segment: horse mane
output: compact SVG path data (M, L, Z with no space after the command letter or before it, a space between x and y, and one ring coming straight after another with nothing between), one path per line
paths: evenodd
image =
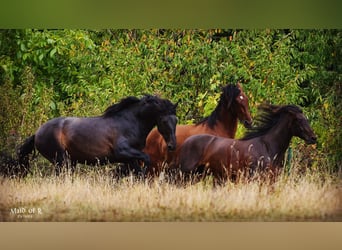
M241 140L247 140L264 135L278 123L282 115L282 114L291 112L294 113L302 113L302 110L298 107L294 105L288 105L280 106L268 104L262 104L262 105L258 107L258 112L259 114L255 119L256 126L249 129L247 131L244 136Z
M169 115L176 115L176 108L178 104L174 105L172 102L167 99L161 99L157 98L159 99L158 106L159 104L159 109L161 113Z
M108 107L105 111L103 115L103 117L110 117L114 115L123 110L128 108L134 104L140 102L140 98L139 100L138 98L133 96L129 96L129 97L123 99L118 103L116 103Z
M236 84L229 84L222 88L222 92L220 96L219 102L218 104L212 113L208 116L196 123L196 125L201 125L199 124L207 123L210 128L212 128L215 126L216 122L219 118L221 109L225 106L229 109L231 106L234 99L239 95L241 91L237 86Z
M157 96L149 95L150 94L146 94L140 99L136 98L138 97L130 96L128 97L123 99L118 103L112 105L108 107L105 111L103 115L104 118L109 117L111 117L116 114L123 110L127 109L133 105L140 102L141 103L152 103L158 109L154 110L154 112L156 111L161 113L162 114L168 114L172 115L172 114L176 115L176 106L178 105L175 105L170 101L166 99L162 99ZM153 112L152 109L151 112Z

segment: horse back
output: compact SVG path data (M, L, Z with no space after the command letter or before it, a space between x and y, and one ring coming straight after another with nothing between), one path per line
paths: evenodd
M36 147L40 153L52 162L54 162L57 154L63 154L67 151L71 158L71 159L80 162L91 162L104 155L108 155L111 146L114 142L113 136L116 134L110 132L112 127L102 122L100 118L95 117L91 118L65 117L60 117L52 119L45 123L37 130L35 143Z

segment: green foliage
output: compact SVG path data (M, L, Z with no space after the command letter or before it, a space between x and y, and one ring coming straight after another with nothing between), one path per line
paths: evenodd
M240 82L249 97L252 115L256 115L256 106L263 102L278 104L294 104L302 106L319 138L319 142L314 157L316 165L329 163L333 170L337 170L342 161L341 122L341 65L342 51L340 30L267 30L4 30L0 31L0 80L1 100L0 126L1 148L6 148L6 142L10 131L15 130L23 137L33 133L44 122L56 116L88 116L101 114L107 106L129 95L141 96L145 93L158 94L175 102L179 101L178 115L181 123L191 123L209 114L216 106L222 86L228 83ZM302 150L303 142L295 139L292 145L294 149ZM237 137L242 136L244 129L239 126Z

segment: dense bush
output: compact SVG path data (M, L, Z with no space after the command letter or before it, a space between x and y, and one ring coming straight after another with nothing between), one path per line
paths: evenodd
M175 102L179 101L178 115L181 123L191 123L210 113L215 106L222 86L230 82L240 82L250 98L250 108L255 116L257 105L265 101L277 104L294 104L302 106L320 140L316 148L308 151L313 160L309 165L328 167L335 171L341 166L342 146L341 137L341 79L342 39L340 30L268 30L4 30L0 31L0 150L13 150L13 145L9 143L9 138L15 134L22 138L34 133L40 124L55 116L88 116L101 114L107 106L129 95L140 96L145 93L158 94ZM292 147L305 159L303 142L294 139ZM242 136L243 130L240 126L238 136Z

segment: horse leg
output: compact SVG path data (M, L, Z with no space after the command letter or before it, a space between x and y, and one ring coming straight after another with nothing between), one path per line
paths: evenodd
M54 152L54 156L47 154L43 155L55 166L55 175L58 176L64 171L62 170L68 170L69 168L69 160L68 162L69 157L68 153L64 149L59 146L56 146ZM76 161L71 161L71 165L70 163L72 173L74 173L76 165Z
M70 165L71 169L70 167L71 170L72 175L73 174L77 171L76 170L77 161L73 160L72 160Z
M115 169L113 173L115 177L120 178L128 176L130 171L129 166L129 164L127 163L120 163Z
M37 149L41 154L43 156L47 159L54 165L55 169L55 175L58 176L61 174L64 165L67 165L67 153L65 149L60 142L60 138L57 136L62 132L58 130L55 132L55 126L51 127L42 127L37 131L35 139L35 145Z
M122 145L122 144L118 147L117 147L114 154L117 161L120 162L125 162L129 164L132 169L138 173L142 173L144 172L141 167L138 160L142 160L146 169L150 164L150 160L148 155L144 153L143 152L131 147L127 144Z
M62 151L58 151L56 154L55 163L54 162L55 168L55 172L56 176L59 176L62 172L64 166L68 167L67 159L66 154L66 153Z
M117 169L116 173L118 177L125 177L129 175L131 171L134 174L138 174L142 172L142 171L141 167L137 166L137 162L136 164L134 160L123 163L121 163L117 168Z
M144 167L143 169L140 165L138 160L132 160L129 164L130 167L133 171L133 173L141 174L145 172L146 168Z
M128 165L128 170L129 174L130 172L135 176L141 177L144 178L146 177L146 167L142 167L141 164L142 163L138 160L133 160L129 161L127 165Z

